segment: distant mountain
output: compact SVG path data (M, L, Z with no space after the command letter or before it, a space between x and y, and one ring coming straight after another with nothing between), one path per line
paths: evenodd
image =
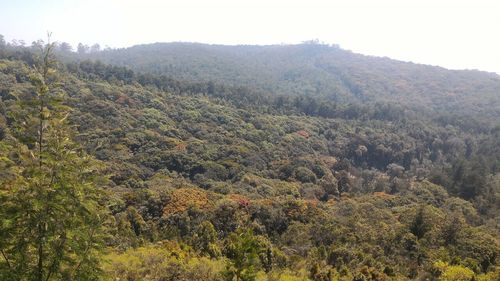
M233 46L200 44L196 43L155 43L122 49L110 50L79 56L80 59L96 59L114 65L125 66L140 72L166 75L176 79L192 81L212 81L231 85L244 86L275 94L305 95L326 97L338 102L393 102L414 107L424 107L434 110L460 111L462 114L473 115L479 114L494 117L500 116L500 76L493 73L466 70L462 71L450 70L439 67L403 62L385 58L360 55L332 46L317 44L254 46L249 45Z

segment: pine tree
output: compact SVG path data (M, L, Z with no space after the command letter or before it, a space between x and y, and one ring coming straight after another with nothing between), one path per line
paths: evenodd
M256 274L260 267L259 255L264 250L256 236L254 236L252 231L248 229L240 229L238 232L232 233L228 237L225 251L228 259L224 273L226 280L247 281L252 281L256 279Z
M68 123L69 108L63 105L64 94L58 84L52 52L54 45L50 41L42 47L42 56L38 65L34 66L30 79L33 85L33 93L19 98L18 111L12 113L12 117L16 117L8 136L0 144L0 167L3 171L0 180L0 280L34 280L38 281L59 280L97 280L100 276L98 255L105 233L103 226L107 217L105 209L100 199L105 178L99 176L99 165L72 140L74 130Z
M426 219L425 212L425 206L421 206L417 211L417 212L410 226L410 232L415 235L418 239L420 239L429 231L431 227L430 222Z

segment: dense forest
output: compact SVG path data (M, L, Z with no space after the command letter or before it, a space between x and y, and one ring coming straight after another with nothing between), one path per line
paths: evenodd
M354 54L339 48L310 42L297 45L255 46L224 46L182 43L145 45L113 50L81 45L73 53L66 43L50 44L35 42L30 47L0 40L0 280L360 280L500 280L500 215L500 76L477 71L457 71Z
M445 110L461 110L470 115L480 112L498 116L500 83L500 77L496 74L477 71L452 71L437 67L401 62L385 58L364 56L341 49L337 46L328 46L313 41L298 45L244 46L230 46L187 43L161 43L136 46L124 49L74 53L79 60L89 59L120 66L124 66L136 71L168 76L179 80L192 81L219 82L226 85L244 86L275 94L325 97L341 103L352 102L389 101L420 109L424 106L436 111Z

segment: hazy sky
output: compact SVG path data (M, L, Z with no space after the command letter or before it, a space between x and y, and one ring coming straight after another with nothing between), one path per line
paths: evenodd
M47 31L52 31L54 40L70 42L75 48L78 41L88 44L99 43L103 46L123 47L144 43L182 41L227 44L264 44L297 43L306 40L315 39L332 44L339 44L342 48L369 55L386 56L397 59L441 66L454 69L477 69L500 73L500 0L380 0L323 1L317 0L253 0L249 1L229 0L202 1L188 0L136 0L89 0L85 1L67 0L0 0L0 32L7 40L22 39L29 43L36 39L44 38Z

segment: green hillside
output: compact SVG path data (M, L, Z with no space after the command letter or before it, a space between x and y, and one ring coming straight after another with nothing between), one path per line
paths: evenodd
M190 43L158 43L83 55L79 58L97 59L114 65L125 66L137 71L165 75L179 80L196 81L211 81L225 84L250 87L274 94L301 95L326 97L338 102L358 102L389 101L411 106L424 106L436 110L460 111L471 115L479 112L499 117L500 99L497 94L500 90L500 78L497 74L475 71L454 71L432 66L421 65L376 57L365 56L341 49L337 46L331 46L312 43L296 45L239 46L210 45Z
M11 199L33 198L23 190L36 178L49 179L32 163L46 154L37 156L39 125L54 134L46 144L49 163L76 163L80 169L60 170L88 184L82 190L104 190L83 207L93 218L91 226L105 225L102 237L94 239L97 246L90 259L59 261L47 280L240 280L499 280L500 125L499 121L500 79L497 75L473 71L453 71L352 54L337 48L319 45L227 47L177 43L148 45L87 55L63 54L42 84L32 65L38 60L30 48L0 48L0 251L0 280L26 280L31 264L20 257L20 251L32 256L36 249L16 239L40 228L38 224L24 234L15 228L25 213ZM36 115L46 81L48 102ZM75 255L90 256L77 241ZM87 58L103 60L95 63Z

